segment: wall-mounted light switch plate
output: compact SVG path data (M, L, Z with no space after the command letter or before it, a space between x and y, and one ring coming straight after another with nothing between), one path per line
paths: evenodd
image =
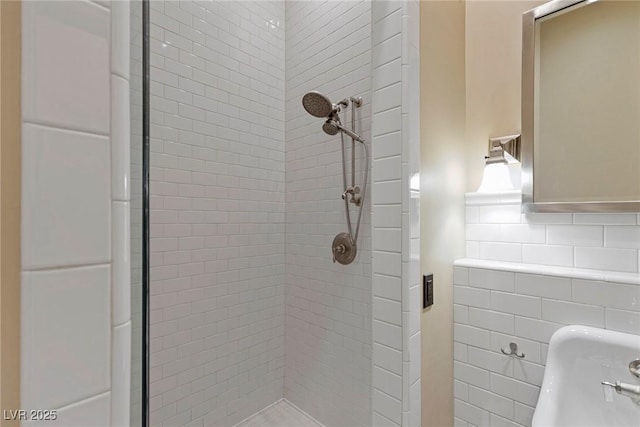
M427 274L423 276L423 309L425 309L433 304L434 300L433 291L433 274Z

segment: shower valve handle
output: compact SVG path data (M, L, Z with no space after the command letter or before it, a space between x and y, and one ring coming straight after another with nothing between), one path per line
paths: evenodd
M333 261L335 264L336 260L336 253L343 254L341 253L345 253L346 249L344 245L345 244L341 244L333 248Z

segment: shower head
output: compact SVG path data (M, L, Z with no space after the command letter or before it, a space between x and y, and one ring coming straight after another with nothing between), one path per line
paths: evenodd
M303 96L302 101L303 106L306 111L313 116L322 118L329 117L334 110L334 106L328 97L317 91L310 91Z
M337 135L340 130L336 121L332 119L328 119L323 125L322 128L325 133L332 136Z
M364 143L365 141L361 136L343 126L342 125L337 117L338 116L331 116L323 125L322 130L329 135L335 135L340 131L346 134L350 137L359 142Z

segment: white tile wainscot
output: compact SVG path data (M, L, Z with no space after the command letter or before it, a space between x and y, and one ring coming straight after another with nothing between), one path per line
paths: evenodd
M640 334L640 274L471 259L455 261L454 274L454 411L456 426L530 426L544 372L549 339L558 328L572 324L582 324L629 333ZM499 349L508 349L510 341L517 343L519 351L526 355L522 360L503 355Z
M635 213L590 214L586 213L555 213L521 214L521 191L507 191L498 193L466 193L466 222L467 258L512 262L518 263L605 270L629 273L639 272L640 246L640 216Z

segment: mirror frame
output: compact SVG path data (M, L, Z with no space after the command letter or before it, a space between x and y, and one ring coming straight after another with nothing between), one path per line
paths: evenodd
M535 107L534 103L535 85L535 23L537 19L573 6L589 4L599 0L554 0L523 13L522 66L521 118L522 123L522 213L593 212L640 212L640 201L605 201L571 202L535 202L534 197L534 183L533 179L534 167L534 117Z

